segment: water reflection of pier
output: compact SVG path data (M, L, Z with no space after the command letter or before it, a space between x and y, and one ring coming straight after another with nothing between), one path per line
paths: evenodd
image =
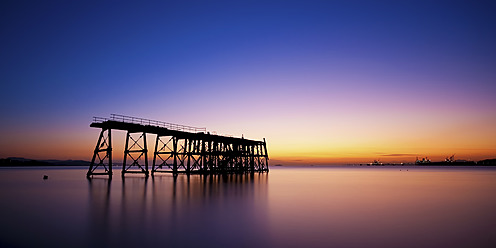
M98 175L107 175L112 178L112 145L111 130L118 130L127 131L122 169L123 176L127 173L140 173L149 176L147 134L156 134L151 174L166 171L175 175L179 173L194 174L192 173L205 174L257 172L268 172L268 154L265 139L261 141L211 134L204 128L199 128L139 118L112 114L110 118L94 117L93 121L90 126L101 130L87 176Z
M110 232L111 228L109 220L110 208L110 200L111 184L111 180L104 178L97 178L88 180L89 186L89 211L90 218L89 235L88 239L91 247L108 247Z
M162 244L164 240L168 240L169 246L192 246L191 242L204 242L221 246L231 239L244 240L251 236L253 240L245 242L255 244L262 244L267 220L266 216L268 175L264 173L247 174L203 175L156 176L149 179L145 177L129 177L123 178L122 182L112 181L113 185L110 191L111 183L94 179L89 180L92 225L91 236L99 246L113 245L137 246ZM226 240L226 233L230 234ZM197 238L191 240L192 235ZM186 245L183 242L190 242Z

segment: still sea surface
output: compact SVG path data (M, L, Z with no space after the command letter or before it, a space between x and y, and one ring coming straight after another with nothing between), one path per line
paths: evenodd
M496 247L496 167L408 167L404 166L366 167L337 166L333 167L271 167L270 173L220 176L179 175L176 179L169 174L161 174L148 178L130 175L123 179L117 169L111 181L103 177L86 180L86 167L0 168L0 247ZM43 175L48 175L48 180L43 180Z

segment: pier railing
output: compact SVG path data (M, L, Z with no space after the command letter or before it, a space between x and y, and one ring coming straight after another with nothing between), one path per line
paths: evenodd
M193 133L206 132L206 128L200 128L189 126L171 123L160 121L141 118L116 114L111 114L110 118L98 117L93 117L93 123L100 123L108 121L112 121L119 122L136 124L152 126L160 127L178 131L193 132Z

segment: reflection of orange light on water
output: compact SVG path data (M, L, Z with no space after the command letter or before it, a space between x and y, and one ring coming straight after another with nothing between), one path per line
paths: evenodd
M379 167L297 168L279 167L271 171L269 193L271 201L269 216L272 230L279 241L283 241L298 229L298 236L305 237L305 240L299 240L303 246L318 245L325 241L352 247L363 247L363 240L382 243L381 247L420 247L418 242L457 243L452 234L477 229L466 236L471 238L478 233L487 233L487 218L493 216L494 200L488 200L487 191L495 188L495 171L481 171L424 169L410 167L408 172L405 167ZM305 227L301 227L302 223L307 223ZM479 240L483 244L488 240ZM296 246L301 244L291 243Z

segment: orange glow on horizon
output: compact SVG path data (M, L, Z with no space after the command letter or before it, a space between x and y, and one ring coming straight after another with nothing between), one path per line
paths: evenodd
M248 139L259 140L266 138L271 165L280 164L334 164L369 163L376 160L386 163L413 163L417 157L427 157L434 161L440 161L454 154L456 159L461 159L477 161L496 157L496 132L494 128L496 118L477 119L460 118L451 122L442 121L432 122L421 121L398 114L398 118L391 121L374 121L370 119L357 119L360 113L339 120L328 116L309 116L305 118L295 119L289 114L266 116L265 121L259 122L253 120L247 121L241 118L228 122L216 121L204 124L208 127L216 127L217 133L231 134L235 137L243 136ZM36 159L72 159L91 160L92 155L100 130L88 127L87 123L64 129L56 127L39 130L22 130L22 135L11 133L6 135L0 157L22 157ZM114 162L122 161L125 131L112 131ZM152 157L154 146L154 135L148 134L149 157ZM186 120L182 122L188 125L191 121Z

